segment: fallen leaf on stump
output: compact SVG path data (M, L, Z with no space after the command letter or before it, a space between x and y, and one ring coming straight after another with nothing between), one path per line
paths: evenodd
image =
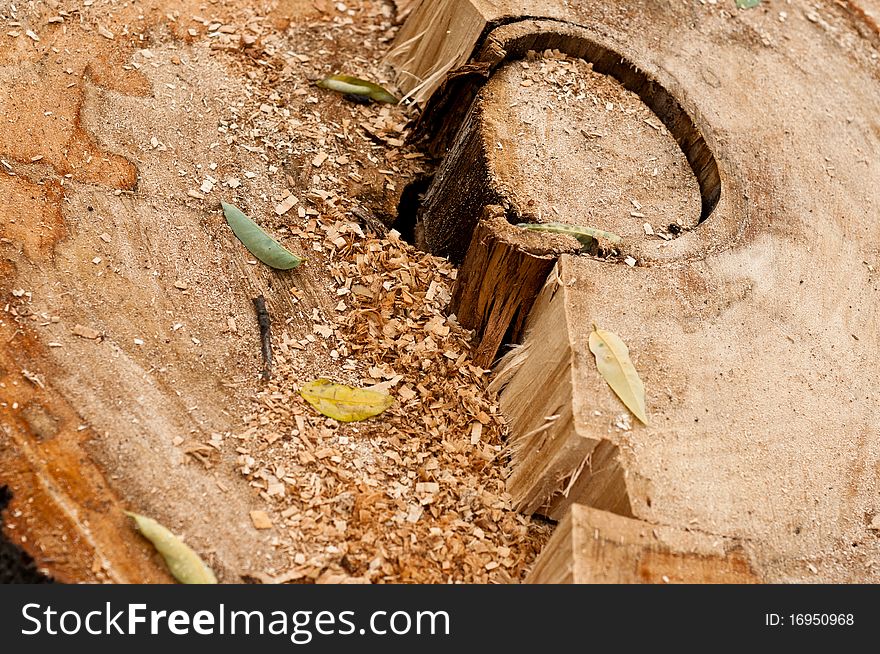
M394 401L389 394L377 391L357 388L335 383L325 379L318 379L304 385L300 391L300 395L319 412L328 417L344 422L351 422L360 421L380 414L390 407Z
M529 231L543 232L567 235L571 236L577 239L584 248L591 248L596 241L606 241L613 245L618 245L622 243L621 237L614 233L594 228L563 223L521 223L516 226Z
M281 270L289 270L299 266L304 261L286 249L259 227L254 221L249 218L239 209L233 205L221 202L222 207L228 224L237 237L254 256L265 264L273 268Z
M136 513L126 512L135 522L139 531L149 540L164 559L171 573L181 584L217 584L217 579L213 572L196 553L179 538L165 527L153 519Z
M595 356L598 369L600 373L615 393L633 414L644 424L648 424L646 409L645 388L631 360L627 346L617 335L594 326L594 330L589 337L589 346L591 351Z

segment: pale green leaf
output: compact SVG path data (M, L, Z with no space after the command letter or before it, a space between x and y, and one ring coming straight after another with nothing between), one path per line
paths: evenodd
M361 389L335 383L325 379L318 379L304 385L300 391L300 395L319 412L328 417L344 422L360 421L380 414L390 407L394 401L390 394L366 389Z
M596 240L606 241L614 245L619 245L622 241L621 237L613 233L593 228L567 224L563 223L521 223L516 226L531 231L553 233L569 235L575 238L586 248L591 248Z
M304 261L286 249L265 232L239 209L233 205L221 202L222 207L228 224L237 237L255 257L270 267L281 270L289 270L295 268Z
M648 424L644 383L640 378L631 360L627 346L617 335L594 326L594 330L589 337L589 346L591 351L595 356L598 370L610 387L621 400L643 424Z
M383 102L393 104L397 104L399 101L395 96L382 87L372 82L358 78L341 74L337 74L324 79L316 83L319 87L345 94L350 94L368 98L378 102Z
M184 584L217 584L217 579L213 572L192 549L165 527L151 518L130 512L126 512L135 522L139 531L149 540L164 559L172 575L180 582Z
M760 4L761 0L736 0L736 6L741 9L754 8Z

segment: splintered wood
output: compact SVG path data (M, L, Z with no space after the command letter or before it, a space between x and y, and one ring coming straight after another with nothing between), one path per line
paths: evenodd
M539 512L559 521L574 501L626 515L632 515L624 471L620 465L617 444L578 428L572 408L576 401L572 370L581 360L574 349L573 335L566 303L567 289L555 269L547 281L531 312L525 346L528 356L510 356L501 361L498 372L501 408L510 420L511 475L508 481L508 489L517 508L528 513Z
M536 297L543 286L559 255L564 252L577 253L581 245L573 238L559 235L548 237L521 230L508 222L502 207L491 205L485 209L483 220L479 223L453 289L453 296L450 308L464 327L475 330L478 343L474 355L477 364L487 368L494 363L499 348L505 339L516 341L521 337L526 318Z
M276 547L288 558L289 566L250 572L260 581L411 582L502 582L522 579L549 530L514 511L504 487L503 420L486 389L487 371L473 364L468 333L444 314L456 271L446 262L418 252L392 235L387 239L365 237L356 224L312 222L313 235L319 235L340 303L336 317L319 317L314 325L319 338L292 340L286 335L280 336L273 378L259 395L257 409L241 433L234 434L240 470L265 501L266 519L253 520L260 530L274 526ZM297 394L298 387L319 374L344 383L388 390L397 402L377 419L344 425L315 413ZM306 370L302 362L310 352L324 353Z
M575 504L559 526L527 578L526 583L549 584L569 583L584 584L679 583L736 584L758 583L759 579L751 570L744 555L733 543L717 536L652 524Z
M479 9L469 2L460 2L456 0L440 0L433 2L418 2L397 37L396 46L388 55L388 60L397 70L397 85L409 96L420 102L426 100L442 83L447 73L466 63L476 42L487 24ZM434 38L434 34L443 34L445 38L441 39Z

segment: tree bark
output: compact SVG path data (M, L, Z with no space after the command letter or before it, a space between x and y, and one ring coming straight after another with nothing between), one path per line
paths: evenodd
M473 360L482 367L489 368L494 362L499 349L504 342L516 342L520 340L527 315L561 252L577 252L580 246L574 239L560 236L553 239L547 239L524 231L510 224L501 206L491 205L485 208L484 217L477 226L469 249L454 286L450 308L464 327L475 330L478 343Z

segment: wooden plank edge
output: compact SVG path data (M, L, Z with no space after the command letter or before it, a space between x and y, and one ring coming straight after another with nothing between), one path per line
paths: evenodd
M719 536L649 523L581 505L574 505L563 520L537 560L525 583L536 584L574 583L579 584L635 583L751 584L761 582L736 542Z

